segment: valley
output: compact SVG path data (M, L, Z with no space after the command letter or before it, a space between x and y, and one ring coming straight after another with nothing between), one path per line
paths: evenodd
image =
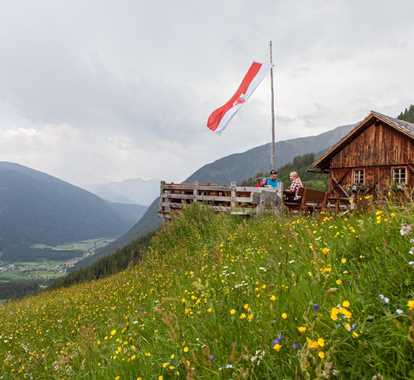
M110 238L98 238L69 243L53 246L45 244L35 244L30 247L33 249L53 251L58 256L60 252L72 252L76 254L74 257L67 258L63 255L61 259L55 257L53 260L38 260L11 262L0 261L0 301L4 301L10 298L23 295L47 287L50 282L65 275L80 261L94 254L97 249L105 247L114 240Z

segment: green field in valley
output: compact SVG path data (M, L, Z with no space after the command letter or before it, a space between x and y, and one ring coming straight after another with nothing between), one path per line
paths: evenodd
M414 379L414 231L413 208L372 211L366 214L337 217L326 215L311 217L265 217L244 221L192 207L162 229L152 240L141 263L123 272L101 280L50 291L6 304L0 308L0 372L3 379L159 379Z
M45 260L33 261L21 261L13 263L0 262L0 299L6 299L23 295L47 286L48 282L63 276L67 273L67 270L74 266L77 262L84 258L94 254L95 250L110 243L113 239L102 238L63 244L55 246L50 246L42 244L37 244L31 247L39 250L46 249L54 251L58 256L60 251L80 251L81 255L70 259L49 261Z

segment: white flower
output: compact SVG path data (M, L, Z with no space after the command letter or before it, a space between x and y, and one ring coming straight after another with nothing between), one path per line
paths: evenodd
M408 224L402 224L400 230L400 232L401 236L405 236L411 233L412 229L412 225Z
M409 261L408 263L409 265L414 267L414 261Z
M382 302L386 304L388 304L390 300L387 296L386 298L383 294L380 294L379 297Z
M400 309L396 309L395 313L398 315L402 315L404 312L404 311Z
M411 255L414 255L414 247L411 247L409 251L410 256Z

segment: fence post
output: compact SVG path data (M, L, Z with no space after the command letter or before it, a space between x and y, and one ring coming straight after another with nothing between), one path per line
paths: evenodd
M236 182L231 182L230 186L231 190L231 213L236 207Z
M193 195L193 202L198 202L198 190L199 182L197 181L194 182Z

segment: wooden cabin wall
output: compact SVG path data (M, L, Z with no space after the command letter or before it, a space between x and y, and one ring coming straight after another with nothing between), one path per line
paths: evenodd
M393 165L388 166L381 166L357 167L356 169L360 168L365 170L365 186L372 187L379 193L384 193L388 191L392 184L392 171ZM353 176L353 168L337 168L331 170L330 174L328 190L330 193L334 193L342 196L342 192L339 187L334 185L334 182L338 182L346 192L353 184L354 179ZM407 167L408 182L408 186L414 188L414 166L402 165L401 166Z
M377 120L372 120L370 125L343 148L332 158L330 165L330 169L341 168L350 168L374 166L403 165L410 163L414 163L414 142L410 138ZM374 170L371 175L379 175Z

